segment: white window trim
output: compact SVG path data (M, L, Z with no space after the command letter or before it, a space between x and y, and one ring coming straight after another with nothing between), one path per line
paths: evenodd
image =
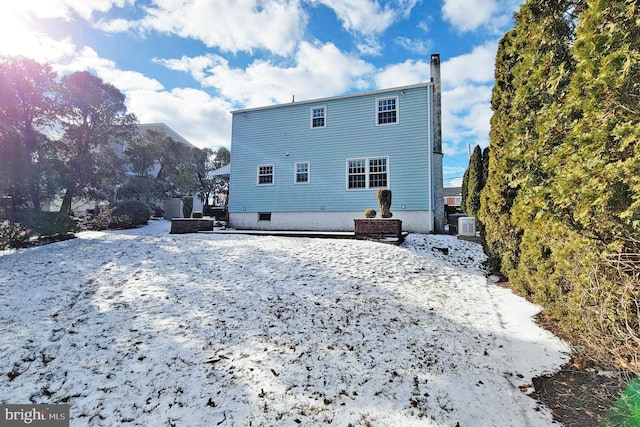
M399 124L400 120L399 103L399 96L390 96L384 97L376 98L375 103L375 122L376 126L381 126L394 125ZM379 113L378 109L379 101L387 100L388 99L395 99L396 121L391 123L379 123L378 118L378 113Z
M314 106L310 108L310 128L313 129L318 129L327 127L327 107L324 105L320 105L318 106ZM314 116L313 118L313 113L315 109L320 109L320 108L324 109L324 122L323 126L313 126L313 122Z
M310 162L308 161L302 161L300 162L295 162L294 165L294 184L297 185L308 185L310 182ZM306 164L307 166L307 181L305 182L298 182L297 179L297 174L298 174L297 170L297 166L301 164Z
M257 165L256 173L257 171L256 178L256 185L259 186L265 186L274 185L275 181L275 165L273 164L259 164L260 165ZM272 175L271 173L272 178L272 182L270 183L260 183L260 168L262 167L271 167L272 169Z
M346 159L345 164L345 183L347 191L364 191L368 190L389 189L391 184L390 183L390 167L389 156L370 156L366 157L358 157L350 158ZM369 187L370 164L370 160L375 160L378 159L386 159L386 160L387 187ZM365 188L349 188L349 161L353 161L356 160L365 160Z

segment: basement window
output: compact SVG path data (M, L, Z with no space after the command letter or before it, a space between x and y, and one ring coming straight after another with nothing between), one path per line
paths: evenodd
M271 221L271 212L259 212L258 215L258 221Z

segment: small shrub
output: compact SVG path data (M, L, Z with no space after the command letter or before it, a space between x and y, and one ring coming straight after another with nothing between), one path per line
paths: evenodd
M77 221L64 213L43 211L28 210L24 210L16 213L16 220L20 223L27 229L32 230L33 233L40 236L53 236L61 234L65 234L77 230Z
M377 214L377 212L373 209L366 209L364 212L365 219L366 218L375 218Z
M110 218L109 228L114 229L126 229L135 227L133 220L129 215L117 215Z
M164 209L157 205L152 205L151 208L153 216L154 217L158 218L162 218L164 215Z
M151 216L151 209L145 202L133 200L116 203L111 209L114 219L120 217L129 217L129 226L123 218L117 219L110 224L110 228L120 228L121 226L127 225L123 228L129 228L141 225L146 225Z
M98 214L81 219L78 224L78 227L82 230L100 231L108 229L112 221L113 217L110 209L107 208Z
M10 222L6 220L2 220L0 223L0 250L11 248L17 248L26 246L31 236L31 233L19 223Z
M183 217L186 218L190 218L193 208L193 197L183 197Z

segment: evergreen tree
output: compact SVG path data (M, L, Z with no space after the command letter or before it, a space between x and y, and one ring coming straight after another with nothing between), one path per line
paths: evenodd
M491 101L493 113L491 120L490 139L491 153L486 183L481 195L481 207L477 217L484 224L483 245L488 258L488 266L496 270L510 271L516 263L520 231L511 220L510 210L518 190L511 174L510 143L515 137L512 125L511 108L515 94L514 77L515 66L521 61L521 53L516 44L517 33L515 29L506 33L499 43L495 66L495 82Z
M548 289L535 290L536 283L529 276L550 274L554 268L553 263L535 271L548 257L550 243L541 218L548 209L543 193L552 175L545 164L554 147L562 142L562 138L548 133L552 127L546 121L556 105L561 105L573 68L570 50L573 22L571 13L577 5L575 1L560 1L530 0L522 6L516 17L514 30L506 34L501 43L496 65L496 82L492 102L495 116L492 120L490 165L480 216L485 226L485 239L487 251L494 264L499 264L515 286L524 292L548 295ZM522 262L526 257L541 258L541 263ZM523 251L533 251L537 255L529 254L523 258Z
M479 146L476 146L470 158L468 170L465 173L463 181L462 202L462 206L465 212L469 216L476 216L480 207L480 192L484 186L482 152Z
M470 171L468 166L463 175L463 178L461 188L461 209L466 212L467 198L469 197L468 193L469 175Z
M566 142L553 158L553 165L558 171L559 177L553 189L553 197L559 206L565 207L563 220L574 229L589 236L601 246L613 245L612 250L619 250L628 237L640 238L640 16L636 1L592 1L587 1L588 7L581 16L573 51L578 63L566 107L567 114L576 118Z
M589 348L593 357L604 357L606 362L613 362L622 368L640 372L640 227L640 14L636 1L586 0L587 8L581 13L573 50L577 66L561 116L571 119L564 143L555 151L549 162L558 173L549 191L556 213L570 239L564 241L565 245L576 248L577 256L564 260L574 264L571 303L565 308L574 329L579 331L582 344Z
M482 152L482 175L483 189L487 181L488 177L489 163L490 152L490 148L488 145Z
M116 156L110 144L120 140L131 140L137 129L135 116L126 112L125 97L118 89L87 72L77 72L62 78L62 96L64 111L62 125L64 129L64 136L58 144L58 152L65 191L60 212L70 213L73 198L79 196L91 196L99 198L107 198L113 191L124 171L124 161Z
M48 182L48 178L45 174L47 166L45 153L49 141L44 132L47 128L53 127L57 121L58 110L57 95L58 91L57 74L47 65L43 65L27 58L4 58L0 62L0 178L5 183L5 190L17 198L29 199L31 207L36 210L40 210L42 184Z

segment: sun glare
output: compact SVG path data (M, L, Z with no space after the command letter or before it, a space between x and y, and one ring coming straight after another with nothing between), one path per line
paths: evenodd
M46 57L46 49L41 40L43 35L35 31L30 24L29 3L33 6L33 2L21 2L5 1L0 4L0 55L8 55L6 56L20 55L30 57L36 59L42 59Z

